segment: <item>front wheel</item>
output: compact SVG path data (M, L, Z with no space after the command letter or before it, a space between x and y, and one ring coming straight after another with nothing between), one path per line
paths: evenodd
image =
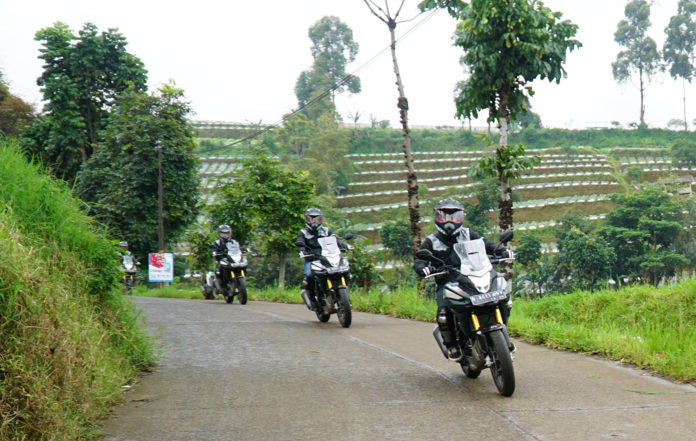
M493 362L490 367L493 379L500 394L504 396L511 396L515 389L515 378L511 355L502 330L496 330L489 334L491 343L491 357Z
M230 304L232 303L234 298L234 294L230 292L230 288L228 284L226 284L222 286L222 293L226 303Z
M347 287L341 287L337 289L338 293L338 308L337 313L338 319L343 328L347 328L351 325L352 319L352 313L348 290Z
M247 286L246 281L244 277L242 277L237 279L238 287L238 299L240 303L240 304L245 305L247 302Z

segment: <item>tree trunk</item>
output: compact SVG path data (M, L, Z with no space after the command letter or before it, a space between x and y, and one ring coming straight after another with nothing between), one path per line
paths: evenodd
M407 183L408 205L412 251L413 255L420 248L421 242L421 235L417 180L412 157L410 131L408 125L408 101L405 95L404 89L396 56L396 44L395 33L396 21L389 18L388 25L390 31L391 45L391 53L399 96L397 105L399 109L404 141L403 145L403 149L407 171Z
M644 85L643 74L642 69L639 70L640 90L640 124L643 125L645 124L644 117L645 110L644 97Z
M513 205L511 197L511 188L510 179L501 175L502 170L498 170L499 176L499 180L501 187L501 192L499 202L499 225L502 231L511 229L513 224ZM509 92L507 88L503 88L500 94L499 113L499 122L500 132L499 145L496 151L498 158L498 163L501 163L501 157L508 148L509 116L508 106Z
M285 285L286 267L286 261L285 254L280 254L278 255L279 261L279 272L278 287L282 289L283 289Z
M686 79L682 78L683 98L683 112L684 130L688 132L688 126L686 112L686 105L685 84L685 80Z

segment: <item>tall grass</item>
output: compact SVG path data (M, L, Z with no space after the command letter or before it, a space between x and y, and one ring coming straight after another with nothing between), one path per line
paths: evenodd
M614 359L632 363L642 367L647 367L681 380L692 381L696 379L696 280L689 280L676 285L657 288L647 285L636 286L614 291L605 291L592 293L580 292L571 294L550 296L537 300L524 300L516 302L510 324L510 331L528 340L554 347L599 354Z
M97 435L96 422L119 396L123 384L135 378L137 371L152 366L154 354L151 341L143 331L138 315L129 300L121 296L118 287L118 266L114 248L82 212L78 203L66 189L41 173L38 167L27 164L12 141L0 141L0 440L87 440Z

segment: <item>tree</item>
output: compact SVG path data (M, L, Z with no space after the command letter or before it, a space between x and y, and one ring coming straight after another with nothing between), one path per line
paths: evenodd
M284 286L285 280L286 256L295 250L294 241L298 232L304 225L304 211L312 204L314 193L314 185L306 171L293 171L265 152L263 148L256 147L242 161L242 166L233 172L229 179L219 182L214 191L215 202L210 206L211 224L229 223L237 240L243 241L255 236L262 241L264 250L278 258L279 270L278 286Z
M305 161L294 163L295 168L308 170L315 181L317 195L327 194L333 196L346 191L350 183L350 177L353 170L353 164L346 156L350 148L349 133L345 130L341 129L335 121L327 115L323 115L317 122L315 132L310 140Z
M285 116L282 126L278 128L274 131L274 137L285 155L290 156L298 160L303 158L303 154L309 146L310 139L315 131L315 126L313 122L307 118L307 116L301 113Z
M183 101L183 91L170 84L162 86L153 96L132 88L117 98L103 130L99 136L104 140L79 173L75 190L78 196L90 205L90 213L113 230L114 234L128 241L132 251L140 256L159 249L158 226L158 179L159 173L157 144L161 144L162 184L164 199L163 222L165 233L165 247L175 244L188 225L193 221L197 212L196 206L199 196L199 178L197 172L197 161L194 155L195 140L187 119L190 109L187 103Z
M558 241L559 252L554 262L555 276L561 282L560 286L569 291L576 290L587 290L591 291L605 286L611 274L611 270L616 257L612 249L605 244L603 240L592 233L588 233L575 226L570 226Z
M409 236L409 223L404 219L384 223L380 233L381 243L387 248L397 257L401 259L406 259L412 256L412 251Z
M488 177L483 179L474 186L473 191L475 203L467 202L462 202L466 216L466 222L469 227L480 233L488 230L490 226L488 215L491 210L494 209L496 201L498 197L498 187L497 180L493 177Z
M372 14L388 26L390 34L390 44L393 68L395 73L397 89L399 94L397 105L399 111L403 137L403 149L407 171L407 191L412 253L415 255L421 244L421 231L417 179L411 151L411 140L408 117L409 104L405 92L396 55L396 43L395 30L398 23L397 19L404 4L404 0L392 17L388 1L386 0L384 9L379 6L372 0L363 0Z
M696 142L686 139L677 140L671 147L670 152L674 166L678 166L682 163L692 167L696 165Z
M91 157L99 140L99 134L104 127L106 118L117 97L129 87L141 92L146 89L147 73L139 59L126 51L127 44L124 36L114 29L98 34L96 26L90 23L86 24L76 37L66 24L58 22L51 27L42 29L36 33L35 39L43 44L40 57L44 62L44 72L38 80L46 104L41 115L26 131L24 141L28 154L39 157L48 168L57 176L72 182L83 164Z
M346 74L346 65L355 60L359 47L358 43L353 40L353 31L336 16L325 16L315 23L309 30L309 36L312 43L311 51L314 62L312 68L301 73L297 81L295 90L300 108L307 106L311 102L318 102L321 111L317 111L317 107L314 103L311 109L305 109L305 114L309 116L311 120L315 120L322 114L328 112L335 115L335 94L347 91L358 94L361 90L360 78ZM322 98L326 96L330 96L330 104Z
M4 80L2 72L0 70L0 135L9 136L17 136L25 126L31 122L35 118L33 106L24 102L24 101L10 92L9 87Z
M625 277L646 279L656 286L662 278L674 275L677 268L688 264L690 260L674 250L679 242L690 242L691 233L682 226L691 223L683 212L683 203L656 187L650 187L630 195L613 195L612 199L618 206L608 214L606 225L598 232L601 237L616 254L616 264L613 268L613 276L619 280Z
M640 124L645 125L645 110L644 93L650 78L658 71L660 58L655 41L647 35L647 31L650 26L650 4L644 0L634 0L625 5L625 19L620 21L614 36L615 42L627 49L618 53L616 61L612 65L612 70L615 80L622 83L637 75L639 81L640 103Z
M508 146L509 122L525 109L525 104L534 93L530 83L537 79L559 82L566 74L563 67L567 53L582 45L574 38L578 27L567 20L561 21L561 12L553 12L536 0L474 0L467 2L456 0L425 0L420 4L421 8L445 7L458 21L454 44L464 50L463 62L468 68L469 76L458 91L455 101L459 118L476 118L481 110L488 110L488 121L497 121L500 129L500 136L495 156L480 163L480 169L489 168L489 173L498 177L501 188L499 222L501 229L509 229L512 225L511 181L523 170L532 167L535 161L524 158L524 148L520 146Z
M541 249L542 243L540 238L533 234L529 234L522 237L518 246L515 251L515 258L517 263L525 267L532 267L541 259L542 255Z
M696 71L694 64L694 59L696 55L696 2L692 0L679 0L677 11L677 15L671 17L668 26L665 28L666 40L663 47L663 58L669 67L670 75L675 79L682 78L683 100L683 122L684 130L688 130L686 111L686 103L685 82L691 82Z

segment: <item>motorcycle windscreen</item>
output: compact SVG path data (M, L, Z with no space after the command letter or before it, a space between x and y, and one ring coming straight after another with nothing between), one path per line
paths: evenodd
M129 255L124 255L122 261L123 265L127 268L131 267L134 265L134 261L132 257Z
M481 276L488 273L492 270L492 265L487 255L483 239L478 239L474 240L461 242L454 244L454 250L460 259L461 265L460 272L468 276Z
M227 242L226 245L229 256L233 258L233 260L238 261L241 259L241 249L239 243L236 241L232 240Z
M340 256L340 250L338 246L336 236L330 236L328 237L324 237L318 238L318 242L322 249L322 256L329 257Z

